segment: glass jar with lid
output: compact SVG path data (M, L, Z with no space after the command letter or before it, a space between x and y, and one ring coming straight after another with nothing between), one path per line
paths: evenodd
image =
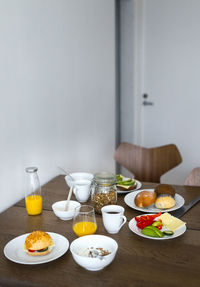
M115 176L111 173L106 172L102 172L100 173L96 173L93 180L91 197L92 203L94 207L95 212L101 214L101 208L106 205L116 204L117 202L117 195L116 180Z

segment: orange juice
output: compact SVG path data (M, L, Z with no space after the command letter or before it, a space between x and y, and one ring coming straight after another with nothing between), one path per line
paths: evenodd
M97 229L97 225L93 222L88 222L84 221L86 222L80 222L76 223L73 227L73 231L77 234L76 235L80 237L81 236L93 234L95 233Z
M27 197L26 198L26 205L27 213L30 215L37 215L41 213L42 211L42 197L39 195L31 195Z

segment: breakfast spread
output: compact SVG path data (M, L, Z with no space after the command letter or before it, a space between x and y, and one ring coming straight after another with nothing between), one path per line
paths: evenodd
M27 254L33 256L38 256L45 255L51 252L53 247L54 247L54 243L50 235L47 233L43 231L33 231L33 232L29 234L26 238L24 245L24 249Z
M95 217L95 213L101 213L102 206L106 208L114 204L115 210L107 210L108 219L113 228L114 223L113 219L115 214L120 215L119 211L116 210L117 196L117 188L126 191L133 190L125 196L131 195L131 202L135 204L133 208L137 210L136 206L142 208L147 209L151 212L155 212L156 208L160 212L153 214L146 214L133 218L129 223L129 227L132 231L141 236L153 239L165 239L177 237L184 233L186 229L185 225L186 223L166 212L162 214L162 210L170 208L174 206L178 206L178 195L175 196L175 190L171 185L165 184L158 184L155 189L150 189L137 191L132 189L140 188L139 182L131 178L126 178L121 175L115 175L103 172L95 175L91 197L92 206L88 205L78 205L75 209L73 216L73 222L72 226L73 230L77 236L83 238L87 235L92 236L99 236L94 234L97 229L97 225ZM24 236L21 245L26 253L31 256L40 256L45 255L51 252L57 241L55 234L38 230ZM74 252L81 257L88 257L87 259L81 258L81 260L92 260L88 258L96 258L103 262L107 259L106 255L112 255L113 251L109 244L103 247L103 241L99 243L95 241L94 244L90 240L84 245L78 245ZM30 196L26 198L26 206L31 206L31 201L35 200L35 210L28 214L36 214L42 203L42 197L39 195L33 198ZM53 209L55 214L59 217L56 213L65 211L65 201L60 201L63 205L57 206ZM81 266L89 270L99 270L104 267L85 267L79 262ZM40 260L39 263L44 259L48 262L49 256L47 258L33 258ZM64 252L68 251L69 241L66 245ZM24 261L29 264L30 259L26 256L29 259ZM71 249L73 257L76 257ZM107 232L111 233L107 227ZM52 251L52 256L56 253ZM151 210L153 205L154 207L153 211ZM57 248L60 245L56 243ZM175 197L177 201L176 205ZM70 207L68 211L72 209Z
M155 191L142 191L137 194L134 199L134 202L136 206L144 208L148 207L154 204L156 208L161 209L168 209L174 207L176 204L176 202L174 198L175 194L175 190L174 189L171 185L165 184L159 184L155 189Z
M116 184L118 189L123 191L127 191L132 190L135 188L136 188L137 184L136 180L131 178L126 178L122 175L116 175Z
M169 236L173 235L176 230L186 224L185 223L185 222L173 216L168 213L161 214L161 212L156 214L150 215L143 215L139 217L135 217L136 225L141 231L142 234L150 237L154 237L161 238L165 236Z

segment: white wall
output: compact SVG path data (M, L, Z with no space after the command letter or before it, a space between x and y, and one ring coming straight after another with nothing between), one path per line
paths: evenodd
M0 163L0 192L1 196L0 212L24 196L24 168L31 165L38 166L41 183L45 183L60 172L56 165L61 165L69 171L89 171L94 172L104 170L114 171L113 155L115 135L114 115L115 89L115 76L114 1L100 0L51 0L47 1L33 0L0 0L0 7Z

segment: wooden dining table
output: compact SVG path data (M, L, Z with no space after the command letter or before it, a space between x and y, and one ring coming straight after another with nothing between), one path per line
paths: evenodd
M70 243L77 238L72 229L72 220L64 221L55 216L52 210L52 205L54 202L66 199L69 189L66 183L63 175L59 175L46 184L42 187L43 203L43 211L41 215L33 216L27 215L24 199L0 214L0 286L45 286L98 287L103 286L128 287L141 286L156 287L185 286L196 287L200 286L200 204L197 204L188 211L181 219L187 223L187 229L185 233L179 237L167 240L155 240L141 237L134 233L129 229L128 222L134 217L142 213L126 205L124 201L124 194L118 194L118 199L117 204L125 207L125 215L127 218L127 222L118 233L112 235L107 233L104 228L101 215L96 215L97 224L98 228L96 233L109 236L116 240L119 247L114 261L104 269L100 271L88 271L79 266L74 260L69 249L64 255L57 259L47 263L35 265L25 265L15 263L7 259L4 255L4 247L8 242L16 237L34 230L43 230L47 232L52 232L60 234L67 238ZM191 200L200 195L200 187L178 186L174 185L175 191L185 199L186 204ZM152 183L142 183L142 189L153 188L158 184ZM22 245L21 252L24 252ZM91 204L90 199L87 204Z

